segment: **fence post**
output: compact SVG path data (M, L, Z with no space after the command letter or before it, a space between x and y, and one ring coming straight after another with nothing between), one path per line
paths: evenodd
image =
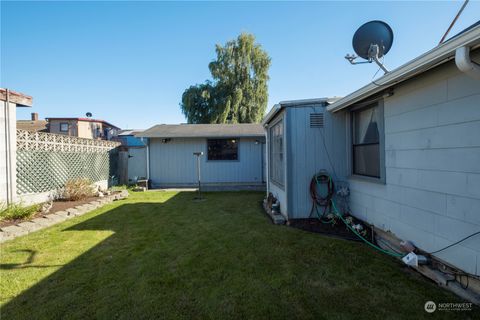
M3 108L0 117L0 171L1 169L0 178L0 204L3 203L9 204L16 201L16 104L10 102L8 88L6 91L6 98L2 104Z
M122 185L128 185L128 151L119 151L118 156L118 164L119 184Z

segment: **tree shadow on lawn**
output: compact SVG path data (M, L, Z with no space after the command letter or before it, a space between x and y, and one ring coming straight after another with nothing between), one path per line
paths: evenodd
M424 317L423 305L428 299L442 298L446 301L452 301L452 296L421 280L409 278L398 267L394 261L369 250L359 244L324 238L294 229L272 225L260 211L258 203L263 194L253 193L208 193L206 201L193 202L194 193L180 193L164 202L152 202L150 198L142 202L124 204L64 230L70 232L93 230L113 230L113 234L4 305L1 311L2 319L69 319L114 318L137 319L170 318L328 318L334 317L383 318L388 315Z

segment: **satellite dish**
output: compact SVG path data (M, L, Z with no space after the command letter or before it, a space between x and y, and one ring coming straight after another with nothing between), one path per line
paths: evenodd
M353 37L352 43L354 50L358 56L368 60L370 58L369 53L371 45L378 45L379 48L378 55L379 58L388 53L391 48L393 41L393 32L390 26L384 22L376 20L375 21L371 21L364 24L356 31Z
M91 118L92 117L92 113L91 112L87 112L86 115L86 117Z
M355 52L358 56L366 60L365 62L357 62L353 61L358 57L355 55L349 55L347 54L345 58L352 64L367 63L375 62L387 73L388 71L378 59L382 57L388 53L393 43L393 32L391 28L386 22L375 20L366 23L359 27L355 33L352 40L352 45Z

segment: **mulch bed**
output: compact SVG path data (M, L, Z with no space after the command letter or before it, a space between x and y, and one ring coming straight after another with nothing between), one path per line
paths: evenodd
M292 227L307 231L321 234L332 237L355 241L362 241L353 232L349 230L341 220L337 219L336 224L330 224L322 223L319 219L313 218L307 219L297 219L289 220L289 225ZM362 223L367 232L365 239L372 241L372 233L369 227ZM357 219L354 223L358 223Z
M74 201L58 200L54 201L51 210L46 214L51 214L59 211L63 211L70 208L86 204L92 201L101 199L97 197L90 197L83 200ZM0 221L0 228L18 224L19 223L32 220L36 218L44 216L45 214L41 212L38 212L26 219L20 219L4 220Z

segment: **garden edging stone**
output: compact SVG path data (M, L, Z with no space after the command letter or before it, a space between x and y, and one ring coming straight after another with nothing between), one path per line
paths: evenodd
M114 201L127 198L128 194L128 190L123 190L120 192L106 196L98 200L94 200L89 203L64 210L49 214L28 221L24 221L17 224L0 228L0 243L40 230L61 222L65 221L74 217L82 215L94 210Z

